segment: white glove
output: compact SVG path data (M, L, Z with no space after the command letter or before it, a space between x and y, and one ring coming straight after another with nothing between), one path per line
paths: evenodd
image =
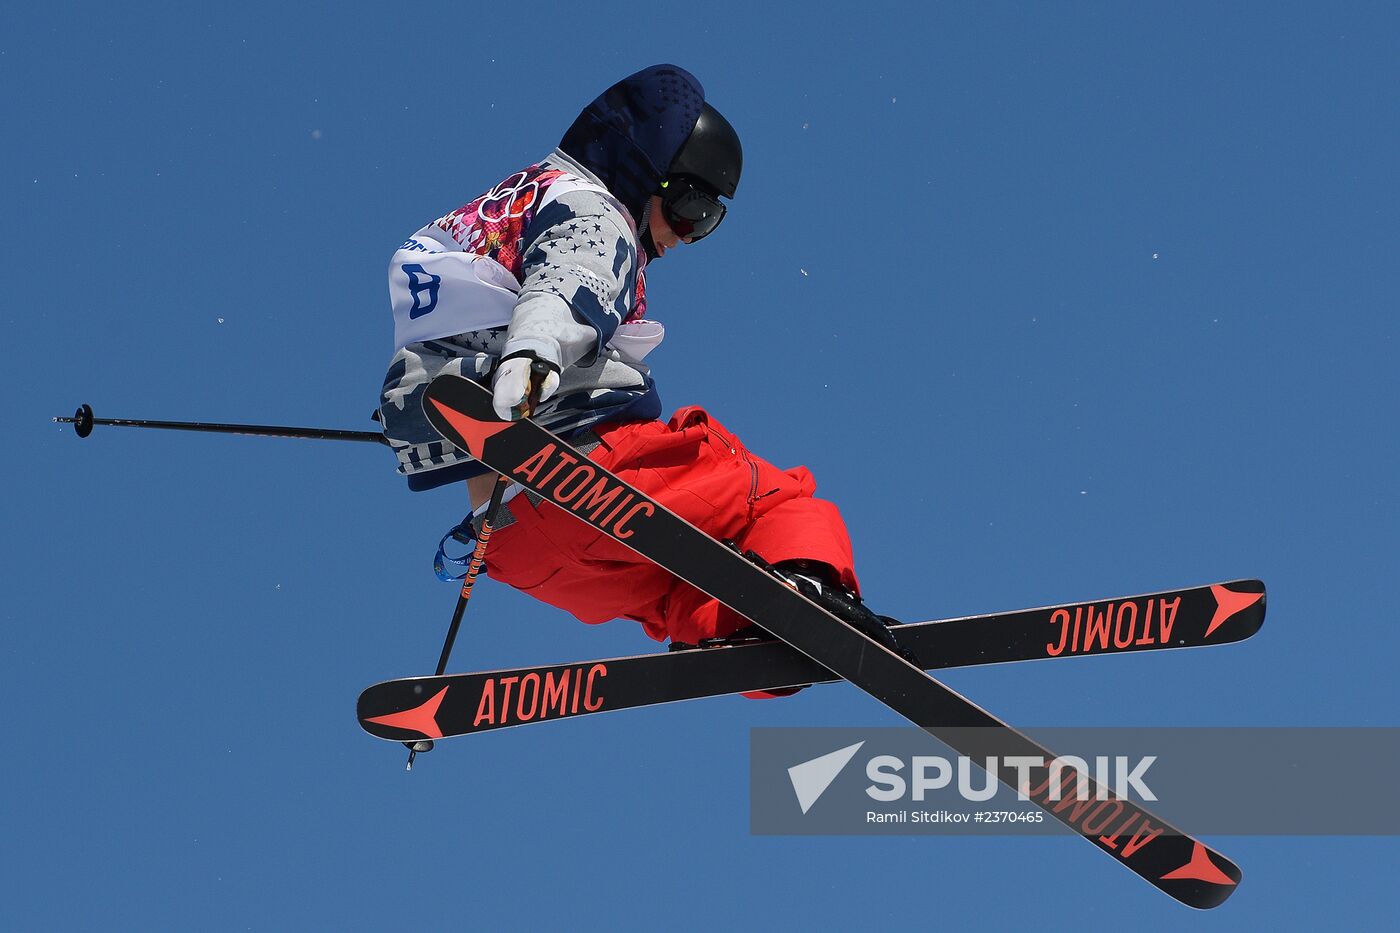
M519 420L527 416L526 405L531 386L533 358L521 356L504 361L496 370L493 377L493 407L498 417L504 420ZM541 402L551 397L558 389L560 382L559 372L552 369L543 379L539 396Z

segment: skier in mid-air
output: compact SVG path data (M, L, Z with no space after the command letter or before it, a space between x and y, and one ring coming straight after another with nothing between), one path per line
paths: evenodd
M494 408L501 418L518 418L526 410L533 370L547 367L531 417L605 468L713 536L763 557L797 588L892 647L886 623L861 603L849 535L834 504L814 497L815 481L804 467L780 470L757 456L703 408L688 405L661 422L661 403L645 357L664 337L663 325L646 318L645 267L681 244L695 244L716 230L737 187L743 165L740 139L691 74L674 65L656 65L619 81L585 108L546 159L510 174L480 196L420 229L394 254L388 273L397 347L383 386L380 414L383 430L413 491L466 480L478 527L496 475L440 437L421 411L422 396L431 379L443 373L468 376L492 387ZM750 629L748 620L549 502L511 488L485 558L489 575L592 624L623 617L640 622L651 638L692 644Z

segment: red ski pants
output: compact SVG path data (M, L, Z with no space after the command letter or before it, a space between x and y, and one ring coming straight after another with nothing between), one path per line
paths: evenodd
M836 569L846 587L858 592L850 539L835 504L814 498L815 480L803 466L781 471L748 451L742 442L698 406L678 410L669 423L641 422L602 425L594 430L602 442L589 457L713 537L731 540L771 562L802 558L819 561ZM523 493L507 503L515 521L494 532L485 561L489 575L593 625L622 617L640 622L652 639L692 642L733 633L749 621L548 501L532 505Z

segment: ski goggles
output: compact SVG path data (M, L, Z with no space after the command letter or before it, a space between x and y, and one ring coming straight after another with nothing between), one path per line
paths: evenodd
M662 181L660 192L662 213L671 229L680 237L693 243L707 236L717 228L725 216L726 210L719 197L696 185L685 177L673 177Z

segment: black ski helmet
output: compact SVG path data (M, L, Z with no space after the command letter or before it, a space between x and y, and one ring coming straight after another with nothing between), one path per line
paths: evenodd
M667 169L667 176L687 176L701 182L719 195L734 198L742 169L743 157L739 136L727 119L706 101L690 134Z

